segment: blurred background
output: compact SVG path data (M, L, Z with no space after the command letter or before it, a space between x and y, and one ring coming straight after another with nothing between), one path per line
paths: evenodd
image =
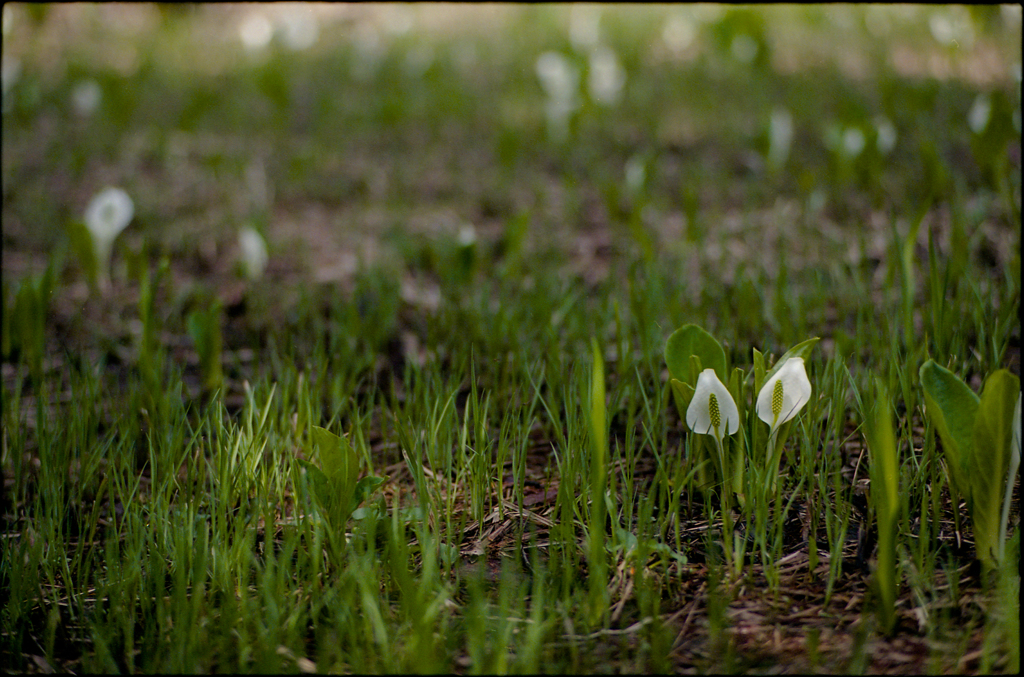
M599 275L608 257L679 252L697 242L728 279L730 267L749 258L771 267L780 230L813 221L814 239L793 237L793 259L865 254L864 228L955 190L981 199L968 205L996 264L1019 229L1021 6L869 5L720 6L376 4L5 4L3 8L3 273L6 281L41 271L66 242L65 228L104 186L120 186L135 200L135 219L115 246L115 283L125 255L169 256L178 276L230 279L240 227L249 225L265 236L271 253L266 275L274 281L344 282L361 264L422 253L409 234L477 239L498 254L523 232L525 252L561 252L573 274ZM75 284L74 261L62 268L66 284Z

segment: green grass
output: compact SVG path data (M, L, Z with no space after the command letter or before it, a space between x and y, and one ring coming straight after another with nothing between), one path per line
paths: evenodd
M96 672L879 672L1017 672L1019 668L1019 487L1010 507L1010 556L987 581L976 561L970 522L950 499L947 459L925 412L917 371L931 357L978 392L986 376L1001 367L1020 374L1020 11L936 7L603 8L599 32L627 74L623 100L606 108L582 93L564 141L549 138L535 60L552 49L585 70L589 57L566 30L585 10L558 6L470 7L445 24L435 8L348 8L342 19L322 21L316 45L293 52L276 39L262 52L247 54L233 33L248 9L127 7L121 34L110 28L109 8L5 5L4 63L17 59L17 78L3 83L2 529L0 659L9 670ZM708 330L743 374L744 408L753 417L752 347L773 361L802 340L821 337L806 363L813 396L790 427L778 478L771 477L759 432L744 423L735 441L749 503L730 506L691 460L694 441L673 401L663 352L668 335L688 322ZM322 517L301 460L318 465L312 427L347 436L366 474L386 478L340 531ZM115 243L109 293L91 292L68 225L107 183L128 191L136 218ZM899 486L888 532L880 535L864 420L876 378L890 398ZM249 223L266 235L271 260L262 279L248 282L237 270L237 230ZM791 114L794 138L781 166L769 165L772 111ZM873 578L881 537L895 597L881 624ZM83 78L97 81L103 98L91 117L74 112L70 93ZM693 41L674 52L663 36L669 19L693 29ZM990 126L976 134L967 119L980 94L990 97ZM891 152L876 145L879 115L898 131ZM411 12L413 29L400 33L383 25L389 12ZM842 151L842 136L855 127L866 141L856 158ZM749 64L734 56L741 32L759 48ZM625 185L630 162L646 167L640 189ZM952 24L960 48L936 40Z

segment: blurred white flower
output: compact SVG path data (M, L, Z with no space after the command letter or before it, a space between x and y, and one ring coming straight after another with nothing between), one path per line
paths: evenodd
M542 54L538 57L536 64L536 71L542 87L550 99L570 102L575 100L578 91L579 75L577 68L564 56L559 53L550 51Z
M273 36L273 26L270 20L260 11L253 11L246 16L239 27L239 36L245 47L251 51L256 51L265 48L270 42Z
M849 157L854 158L860 155L864 147L866 142L864 134L859 128L854 127L850 127L845 130L842 139L842 144L843 150Z
M17 57L4 55L0 61L0 87L4 98L5 110L7 106L7 94L11 87L20 79L21 71L21 61Z
M77 114L83 117L89 117L97 110L102 98L102 91L100 86L94 79L87 79L77 83L72 90L71 95L72 106Z
M96 195L88 205L84 214L85 225L92 236L96 257L98 281L102 290L109 286L109 272L111 251L114 240L127 227L134 215L134 205L127 193L119 188L106 188Z
M750 36L745 33L740 33L735 35L731 43L731 52L734 58L742 63L747 64L752 63L757 55L759 47L756 41Z
M972 47L975 40L975 36L971 18L965 7L950 6L934 10L929 18L929 28L935 40L941 44L968 49Z
M398 36L406 34L413 28L415 21L415 17L412 10L409 6L401 4L390 4L386 6L387 11L382 15L384 16L383 23L384 29L390 34Z
M568 134L568 118L578 107L579 71L567 58L556 52L549 51L540 55L536 63L536 71L542 87L548 97L545 107L549 136L557 142L564 141Z
M636 195L643 187L646 179L646 165L643 157L639 155L635 155L630 157L625 166L625 180L628 192L632 195Z
M877 116L874 121L877 135L876 144L878 151L883 155L887 155L894 148L898 138L897 130L890 120L883 116Z
M592 98L595 102L605 105L611 105L618 101L625 82L625 72L613 50L604 46L600 46L593 49L590 55L590 63L588 84Z
M693 42L697 33L693 20L678 14L673 14L666 22L662 34L662 39L665 44L674 54L678 55L689 47Z
M476 233L475 228L471 223L466 223L460 226L457 238L458 244L464 247L468 247L476 242Z
M253 205L260 210L264 210L269 208L273 201L273 189L267 177L264 164L261 159L257 159L246 168L245 178L249 193L252 197Z
M982 134L987 126L991 115L991 101L988 95L983 93L978 95L975 99L968 114L968 123L971 130L976 134Z
M251 280L257 279L263 274L269 258L265 241L261 234L250 226L245 226L240 230L238 238L241 265L247 277Z
M594 47L600 39L600 27L601 11L600 7L589 6L578 4L573 4L570 10L569 23L569 38L574 47L582 51Z
M785 163L789 153L793 136L793 123L792 116L788 110L779 108L773 111L770 118L768 164L773 168L781 168Z
M312 46L318 41L319 29L316 19L308 8L303 8L299 6L281 16L281 38L285 45L293 51L302 51Z
M365 82L371 79L377 70L386 50L379 34L372 26L366 24L354 34L353 41L356 54L352 61L352 74L359 82Z

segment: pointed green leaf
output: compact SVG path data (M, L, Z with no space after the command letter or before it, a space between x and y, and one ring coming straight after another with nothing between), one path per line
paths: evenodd
M699 357L704 368L713 368L718 376L724 383L727 379L725 353L718 341L706 331L693 324L687 324L675 331L667 340L665 351L665 359L672 377L682 381L693 383L688 377L689 373L688 368L690 355L695 355Z
M353 508L359 505L379 487L383 484L386 478L373 476L367 476L360 479L355 488L352 503Z
M322 514L327 515L330 511L331 494L330 485L326 476L318 467L307 461L299 459L298 461L300 465L306 472L308 483L314 499L318 505Z
M819 337L814 337L798 344L782 355L775 363L771 370L766 373L762 382L763 383L770 379L782 366L790 357L801 357L807 362L811 351L820 339ZM759 388L754 392L761 392Z
M686 412L694 393L694 387L677 379L671 377L670 382L674 399L681 418L685 424Z
M898 493L899 469L898 452L893 428L890 399L881 380L876 380L875 395L868 411L864 412L864 426L869 455L870 488L869 499L874 506L878 532L878 547L874 577L874 581L879 594L878 609L879 620L886 634L891 634L895 625L895 602L898 592L895 550L899 500Z
M1004 368L989 375L984 385L973 428L973 449L968 459L967 467L971 485L971 512L977 556L985 565L994 566L998 561L1000 521L1004 486L1009 468L1014 409L1020 388L1019 379Z
M695 387L700 374L703 370L700 357L697 355L690 355L689 360L690 371L688 383Z
M346 437L340 437L321 427L313 426L311 432L312 443L325 474L333 484L347 486L355 483L355 477L358 472L358 457Z
M919 373L924 395L927 415L942 441L944 451L949 459L947 463L955 490L969 499L971 490L967 470L968 460L972 454L974 424L980 400L967 385L951 372L930 359L920 368Z
M754 382L753 393L759 393L763 384L766 379L766 369L763 354L756 348L752 348L753 355L754 375Z

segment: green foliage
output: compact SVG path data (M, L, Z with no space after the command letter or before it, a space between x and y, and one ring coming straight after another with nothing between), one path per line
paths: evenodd
M66 229L70 247L78 262L92 291L97 293L99 285L99 263L96 252L96 248L93 237L84 222L76 219L68 222Z
M973 446L967 465L971 486L971 511L977 557L990 566L996 566L1005 547L1000 538L1000 532L1005 538L1005 530L1001 521L1004 490L1013 488L1006 480L1009 474L1014 406L1021 391L1019 378L1002 369L990 374L984 384L973 428Z
M607 583L607 566L605 550L605 529L606 509L605 502L608 456L608 448L606 416L606 396L604 376L604 363L597 340L592 338L592 377L590 411L591 465L589 539L590 620L592 625L599 626L602 622L607 609L606 589Z
M53 291L55 274L52 260L43 274L22 279L17 284L13 293L13 304L8 299L8 289L5 281L3 292L4 309L0 334L0 351L5 359L9 359L17 353L38 379L41 375L42 361L45 352L46 326L50 298Z
M1003 504L1004 492L1013 489L1007 479L1011 471L1013 413L1020 390L1019 378L1005 370L996 370L986 380L980 398L950 371L929 360L920 368L920 377L924 393L928 417L937 431L949 460L947 464L953 486L966 495L972 519L977 556L988 569L994 567L1000 559L1005 533Z
M4 49L3 352L0 452L4 480L0 654L8 671L135 672L697 672L868 669L914 634L911 671L1016 672L1019 664L1019 579L1015 557L1001 559L996 600L982 590L960 547L959 498L942 491L944 473L976 473L954 462L937 424L923 426L912 376L926 350L957 375L1015 369L1019 332L1019 85L1010 74L1021 49L1017 7L993 7L955 51L935 41L934 26L966 30L958 7L599 7L487 6L484 24L411 4L338 14L312 9L321 40L307 50L288 47L292 14L253 8L132 8L131 30L121 31L103 6L6 4ZM883 547L871 579L850 571L852 540L868 531L859 496L879 444L860 455L861 385L884 376L899 471L895 594L875 581L893 560ZM768 432L751 405L776 362L754 349L751 365L732 366L750 346L788 346L816 334L813 396L802 415L777 429L779 470L764 456ZM123 275L104 297L82 292L96 254L68 222L101 179L122 185L139 200L138 226L119 240ZM686 411L698 373L711 366L737 401L741 430L724 441L725 493L716 474L716 441L672 426L665 407ZM535 62L545 50L566 54L582 75L564 143L544 143L545 110ZM737 607L785 610L784 626L812 639L780 657L729 631ZM228 273L239 225L254 216L280 249L262 284L244 286ZM602 107L590 93L585 12L592 12L595 44L615 52L626 77L621 101ZM267 46L241 49L236 40L198 42L228 24L272 29ZM792 117L788 156L756 137L778 109ZM44 259L67 242L74 268L57 265L49 292L31 291ZM909 50L907 64L954 66L924 78L891 68L894 38ZM892 638L867 639L891 597L905 623ZM95 80L104 98L90 117L75 111L74 87ZM197 397L186 388L197 351L206 383L221 382L221 397ZM664 339L684 323L703 328L673 357ZM988 128L970 129L968 109L981 93L991 104ZM188 306L196 288L216 286L228 307ZM979 57L994 68L984 84L957 76ZM879 115L898 133L888 152L879 146ZM1018 525L1017 502L1003 492L1003 524ZM878 518L875 495L886 483L873 477L868 522ZM476 241L454 236L465 221L476 225ZM389 468L390 479L360 476L369 468ZM836 632L815 637L825 618Z
M966 384L949 371L932 360L928 360L919 371L928 416L940 437L946 456L952 491L969 499L971 484L968 478L968 460L973 454L973 427L980 400Z
M221 363L222 341L221 329L220 325L222 310L219 300L214 299L205 308L192 311L186 318L186 327L199 355L201 371L203 375L203 387L208 392L213 392L221 388L223 381L223 372Z
M698 356L700 368L712 368L724 383L728 380L725 352L718 341L704 329L692 324L687 324L674 331L668 338L665 348L665 360L672 378L691 385L695 385L696 377L690 369L690 356Z
M876 605L879 624L885 634L892 634L895 628L895 606L899 583L896 565L896 551L897 523L900 509L899 492L899 468L898 453L892 422L892 407L889 397L881 380L876 380L874 394L868 410L864 412L864 423L867 446L869 453L869 467L871 483L870 502L875 515L878 532L878 548L873 580L877 596Z
M359 477L359 457L346 437L340 437L321 427L312 426L310 436L310 451L320 460L320 468L307 461L299 461L309 480L313 495L324 518L335 532L343 530L354 510L363 502L384 482L385 478L373 476Z

